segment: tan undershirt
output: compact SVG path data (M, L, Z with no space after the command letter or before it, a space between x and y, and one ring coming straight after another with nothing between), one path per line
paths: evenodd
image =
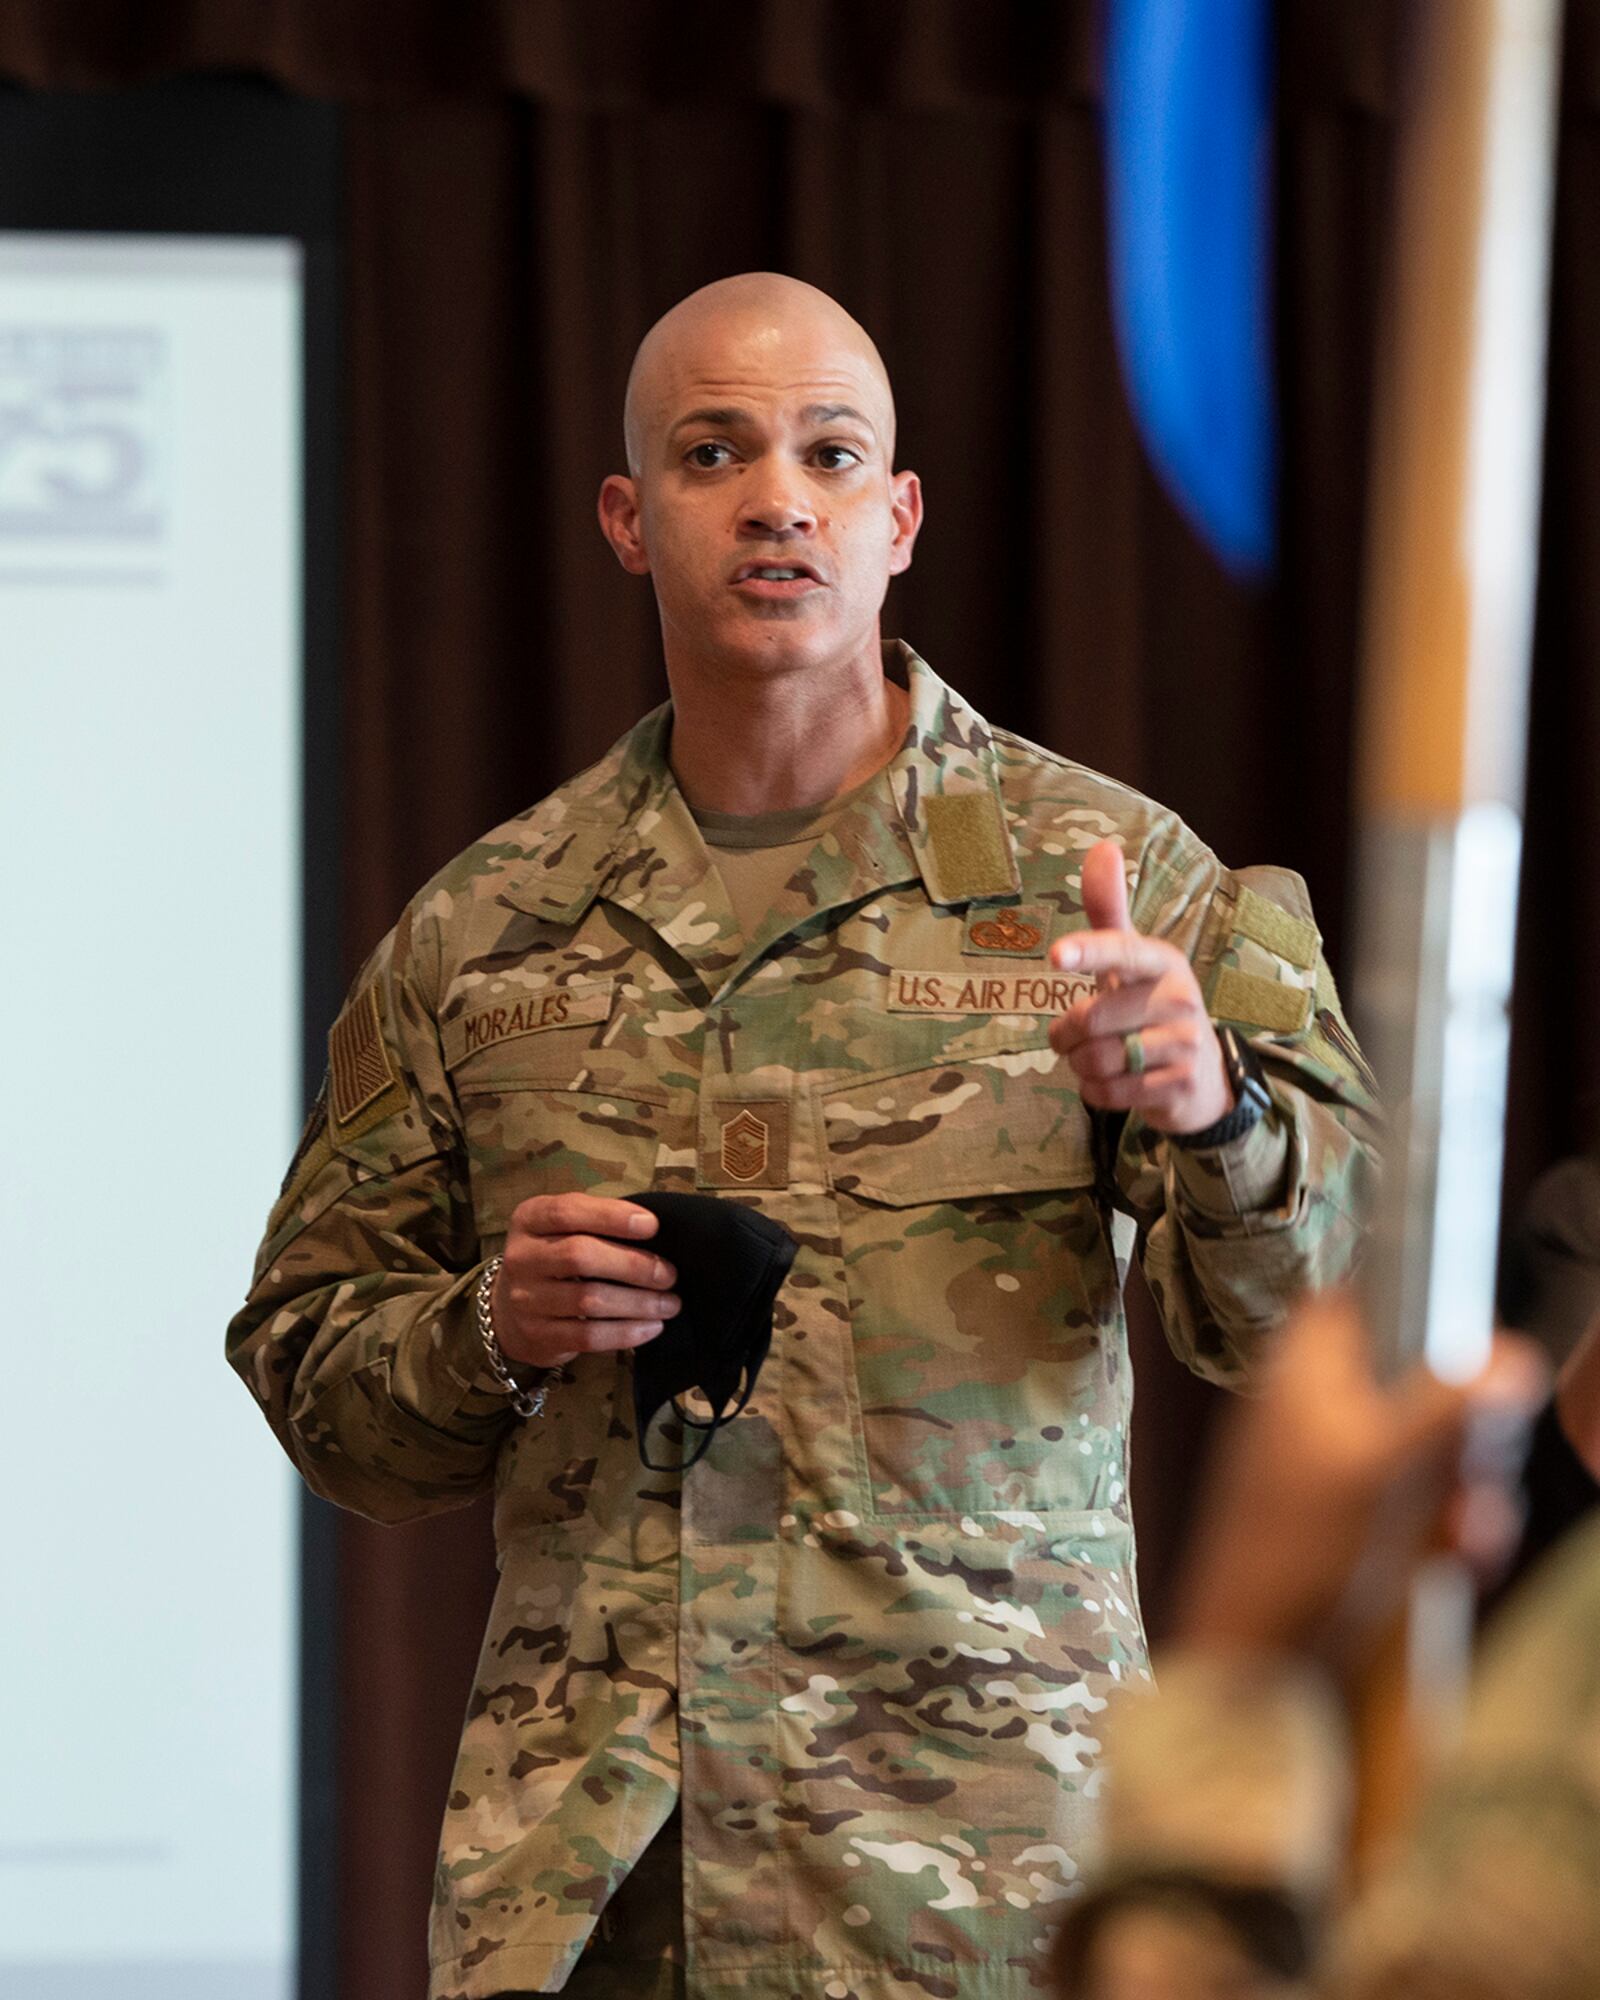
M755 936L773 902L822 834L882 779L881 771L849 792L820 804L750 816L692 810L703 840L713 853L744 938Z

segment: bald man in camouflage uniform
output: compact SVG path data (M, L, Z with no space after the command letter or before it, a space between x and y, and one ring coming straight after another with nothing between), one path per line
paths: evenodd
M893 471L893 406L875 349L830 300L790 281L756 276L698 293L651 332L628 388L629 474L605 482L601 521L624 567L654 579L673 698L592 769L467 852L414 899L361 974L330 1038L330 1082L272 1218L229 1353L315 1490L383 1521L447 1509L492 1488L502 1572L446 1813L433 1931L433 2000L538 1992L897 1998L1025 1995L1045 1981L1047 1918L1073 1887L1092 1824L1097 1718L1114 1686L1146 1674L1127 1494L1128 1375L1120 1281L1137 1248L1177 1351L1210 1379L1235 1383L1293 1295L1348 1271L1369 1163L1370 1099L1296 878L1229 873L1174 817L1123 787L986 725L906 647L881 647L878 610L922 518L915 475ZM628 1195L651 1186L756 1203L800 1242L754 1399L687 1476L646 1473L635 1448L628 1355L674 1316L673 1274ZM1265 1085L1246 1107L1214 1022L1234 1023Z

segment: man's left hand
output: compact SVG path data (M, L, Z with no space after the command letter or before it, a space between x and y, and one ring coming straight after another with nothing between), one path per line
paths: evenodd
M1188 958L1174 945L1139 933L1131 927L1121 844L1108 838L1091 847L1082 864L1082 900L1090 928L1058 940L1050 952L1055 967L1094 974L1099 991L1076 1002L1050 1025L1049 1042L1076 1072L1084 1102L1101 1110L1135 1110L1155 1130L1176 1134L1199 1132L1226 1116L1234 1102L1219 1042Z

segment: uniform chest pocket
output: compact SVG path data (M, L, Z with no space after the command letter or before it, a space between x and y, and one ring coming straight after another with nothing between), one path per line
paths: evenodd
M481 1243L498 1245L518 1204L536 1195L578 1192L618 1198L649 1187L653 1181L666 1118L666 1094L569 1089L535 1081L479 1078L458 1084L476 1222Z
M1044 1046L852 1082L824 1094L823 1119L849 1293L861 1444L875 1513L929 1518L1022 1510L1072 1513L1116 1508L1123 1499L1125 1387L1118 1288L1096 1207L1090 1125L1067 1068Z

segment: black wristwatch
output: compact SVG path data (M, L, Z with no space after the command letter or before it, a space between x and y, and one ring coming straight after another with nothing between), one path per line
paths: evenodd
M1255 1052L1233 1027L1224 1025L1217 1030L1227 1076L1235 1098L1234 1106L1219 1120L1197 1132L1168 1135L1175 1144L1189 1151L1220 1147L1247 1134L1273 1105L1264 1070Z

